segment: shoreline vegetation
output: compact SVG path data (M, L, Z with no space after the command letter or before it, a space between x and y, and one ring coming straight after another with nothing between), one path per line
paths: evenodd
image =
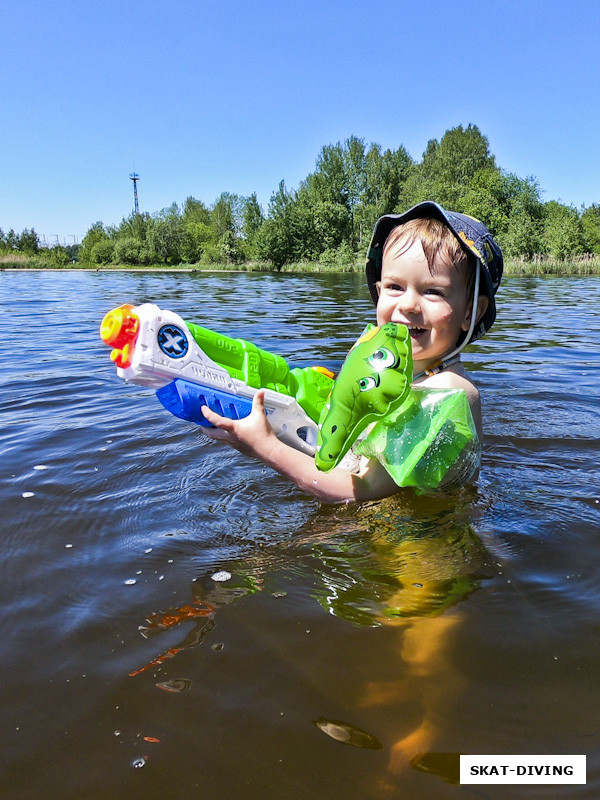
M105 265L74 263L58 266L38 257L30 257L22 254L0 256L0 271L61 271L116 272L122 271L141 272L205 273L222 272L243 272L291 274L314 273L363 273L366 260L359 260L346 264L324 264L320 262L300 261L286 264L279 269L266 262L222 263L184 263L169 265L162 264L148 265L109 264ZM535 256L531 259L515 258L505 258L504 276L548 276L552 275L573 276L600 275L600 254L586 254L564 259L558 259L543 255Z
M556 200L542 201L543 191L534 177L522 178L499 167L487 140L475 124L448 130L440 140L430 139L420 161L414 161L402 144L394 151L352 136L344 142L322 147L312 172L292 191L281 181L264 212L254 193L244 198L224 191L211 206L190 195L181 206L176 203L152 214L135 212L114 226L95 221L79 244L49 244L31 228L20 233L0 231L0 269L49 268L211 270L302 272L361 272L374 225L381 215L403 212L423 200L434 200L444 207L476 217L485 223L503 250L507 274L600 274L600 202L579 209Z

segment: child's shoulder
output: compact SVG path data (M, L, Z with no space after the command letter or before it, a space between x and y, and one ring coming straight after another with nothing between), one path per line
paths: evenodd
M438 373L420 380L416 385L423 388L442 389L464 389L469 397L478 397L479 393L462 364L457 363Z
M449 367L445 370L432 376L429 376L413 385L424 388L437 389L463 389L466 393L469 404L476 426L480 439L482 434L481 410L480 395L479 391L460 362Z

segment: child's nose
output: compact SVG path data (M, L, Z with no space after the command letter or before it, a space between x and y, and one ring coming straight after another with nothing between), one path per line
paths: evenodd
M417 291L406 289L402 294L398 302L398 306L404 313L420 313L420 299Z

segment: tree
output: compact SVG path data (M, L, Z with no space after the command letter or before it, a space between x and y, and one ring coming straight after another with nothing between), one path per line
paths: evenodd
M315 172L309 175L304 182L304 188L313 202L332 202L348 206L348 188L346 184L346 179L344 159L344 151L340 142L335 145L324 146L316 159Z
M488 140L475 125L469 125L464 130L460 125L446 132L441 141L436 153L433 175L440 184L446 195L445 201L451 207L455 207L460 195L460 190L467 186L475 175L481 170L496 168L494 156L490 153Z
M265 220L261 206L258 202L256 192L249 196L241 200L242 214L242 236L244 240L243 249L248 258L257 258L257 236Z
M183 206L182 219L183 227L180 251L182 259L187 263L196 263L200 261L206 250L213 243L216 247L216 235L212 225L211 211L203 202L191 196L186 199Z
M211 212L202 201L198 200L191 196L185 200L183 207L183 219L185 223L193 222L199 224L209 225L211 221Z
M92 225L83 238L80 250L80 260L84 263L109 263L107 262L99 262L95 260L92 254L95 246L101 242L109 239L109 235L102 222L98 221Z
M219 241L225 233L230 231L237 235L241 232L242 224L240 201L238 196L227 192L223 192L216 201L211 210L211 222L215 231L215 240Z
M296 192L288 192L285 186L285 182L281 181L277 190L270 198L267 218L257 232L255 240L256 250L259 258L271 261L274 266L279 269L286 263L301 257L308 244L302 211Z
M51 265L58 268L66 267L73 259L72 259L66 246L58 245L49 249L47 257Z
M181 262L181 249L183 238L183 226L177 204L174 203L170 206L163 209L151 218L147 231L145 258L151 263L172 265Z
M258 202L256 193L254 193L246 198L242 198L242 233L248 240L252 240L260 228L264 221L264 217L262 209Z
M461 199L475 175L482 170L492 170L496 168L494 156L490 153L488 140L475 125L468 125L465 129L460 125L447 131L439 143L435 138L429 141L420 164L408 174L403 191L400 193L399 210L403 210L419 202L426 200L433 200L452 210L462 211Z
M11 228L5 236L5 242L8 250L19 250L19 242L20 238L18 234Z
M600 205L596 204L592 204L591 206L583 210L580 218L585 248L587 252L600 254Z
M34 255L38 253L40 248L39 247L37 234L35 233L34 229L25 229L19 237L17 246L18 250L29 255Z
M500 170L487 168L479 171L474 175L462 196L460 204L464 212L484 222L495 236L501 236L507 232L511 208L507 178Z
M365 178L364 189L360 204L354 210L354 229L356 240L355 247L364 248L365 243L370 237L377 219L384 214L392 213L398 204L402 189L414 165L412 160L403 146L394 151L388 149L382 154L380 145L372 144L366 154L365 163Z
M121 236L115 240L114 249L114 259L117 264L137 265L141 263L141 257L142 241L131 236Z
M115 250L115 241L107 237L96 242L92 247L89 254L89 262L96 264L108 264L113 262Z
M146 240L148 228L150 224L150 215L146 212L139 214L132 213L129 217L123 219L116 233L117 237L133 238L142 245Z
M460 201L460 209L485 223L501 245L506 255L517 257L530 257L539 252L541 247L541 218L543 213L539 187L533 178L521 179L513 174L505 173L497 168L485 168L474 175Z
M306 219L305 225L311 229L307 236L310 242L310 247L305 249L305 256L312 258L317 258L326 250L335 250L345 242L350 242L352 238L352 218L351 213L347 208L340 204L329 202L322 202L313 207L305 209Z
M530 258L541 251L541 231L539 222L533 219L526 209L523 203L517 202L514 207L509 218L507 230L500 242L506 256Z
M553 200L544 205L544 227L543 236L544 250L555 258L562 260L566 258L581 254L583 250L584 235L580 219L576 209Z

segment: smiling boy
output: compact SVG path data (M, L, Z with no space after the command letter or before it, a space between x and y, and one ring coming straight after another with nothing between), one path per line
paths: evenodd
M441 389L465 389L478 433L481 439L481 413L479 393L462 366L457 349L459 343L464 347L472 323L481 320L494 298L480 292L474 297L476 269L459 239L439 217L417 217L393 227L383 246L379 280L372 280L379 272L373 260L367 268L370 289L376 289L377 325L393 322L408 326L412 345L413 365L413 384ZM385 228L394 218L390 216L381 219L377 226Z
M460 363L460 350L488 330L495 318L494 296L500 281L503 263L501 251L483 224L465 215L445 211L437 203L425 202L400 215L386 215L377 222L369 251L366 270L367 282L377 310L377 325L393 322L406 326L409 330L413 356L413 385L429 389L461 389L465 391L479 440L481 436L481 414L479 393ZM377 499L399 492L399 486L378 460L364 458L353 470L337 467L326 473L317 470L313 458L297 451L277 439L265 418L264 393L261 389L255 396L252 413L242 420L229 420L203 406L203 414L218 429L211 434L247 454L257 457L321 501L328 503Z

